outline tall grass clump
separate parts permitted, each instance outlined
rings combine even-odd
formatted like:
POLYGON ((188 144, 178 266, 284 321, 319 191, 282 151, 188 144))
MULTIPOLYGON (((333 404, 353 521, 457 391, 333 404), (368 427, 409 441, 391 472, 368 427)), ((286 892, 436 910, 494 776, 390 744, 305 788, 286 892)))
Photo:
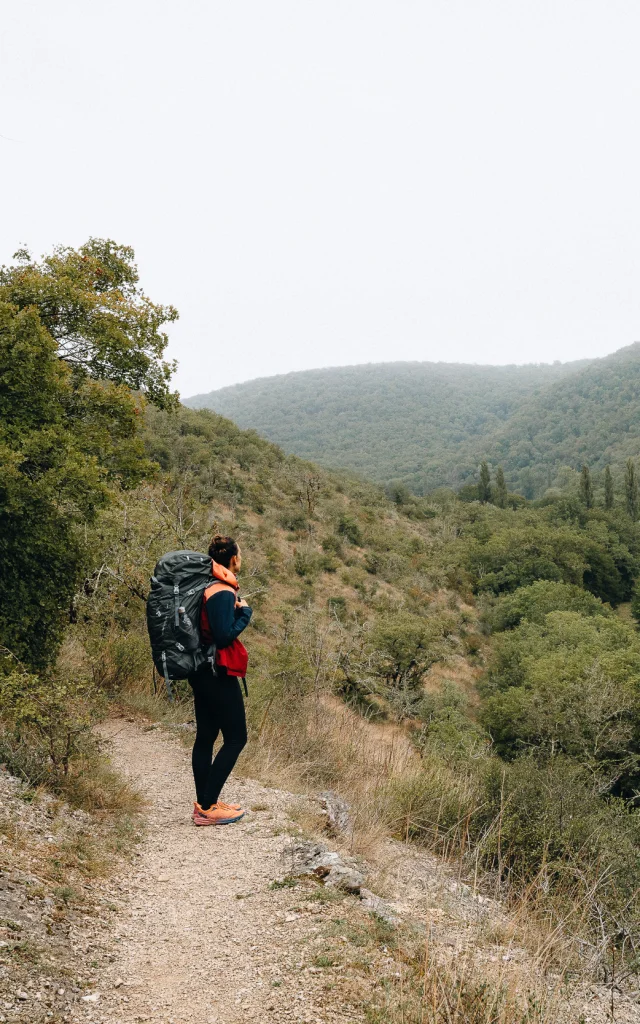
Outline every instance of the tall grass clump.
POLYGON ((417 771, 391 780, 381 794, 388 826, 400 838, 417 842, 447 860, 459 862, 467 877, 486 887, 515 908, 519 906, 546 920, 563 945, 563 954, 572 947, 564 967, 610 979, 613 964, 624 962, 624 971, 633 973, 639 966, 637 951, 640 947, 640 863, 637 853, 640 842, 640 813, 618 798, 603 801, 586 772, 569 759, 559 757, 540 764, 528 756, 507 764, 490 755, 466 763, 427 753, 417 771))

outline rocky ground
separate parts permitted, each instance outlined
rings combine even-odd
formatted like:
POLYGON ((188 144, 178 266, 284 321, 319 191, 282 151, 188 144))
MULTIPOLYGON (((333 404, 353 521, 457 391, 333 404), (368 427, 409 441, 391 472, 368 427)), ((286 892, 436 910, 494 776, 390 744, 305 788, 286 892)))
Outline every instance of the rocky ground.
MULTIPOLYGON (((232 826, 196 829, 190 821, 192 783, 188 753, 178 741, 155 727, 118 719, 103 729, 114 765, 136 783, 146 799, 144 837, 126 868, 116 860, 111 876, 101 880, 81 858, 96 855, 86 833, 95 827, 88 817, 41 795, 34 800, 15 780, 0 772, 2 835, 0 1021, 100 1024, 215 1024, 280 1021, 303 1022, 400 1021, 402 987, 411 984, 400 933, 449 970, 474 970, 512 985, 556 989, 557 1021, 596 1024, 612 1019, 610 991, 594 987, 566 1000, 552 977, 536 977, 536 965, 502 908, 427 856, 400 843, 383 843, 366 863, 350 856, 345 808, 328 806, 334 836, 320 836, 328 804, 235 778, 226 795, 247 807, 245 819, 232 826)), ((624 1024, 640 1021, 640 1007, 627 996, 614 993, 614 1019, 624 1024)))

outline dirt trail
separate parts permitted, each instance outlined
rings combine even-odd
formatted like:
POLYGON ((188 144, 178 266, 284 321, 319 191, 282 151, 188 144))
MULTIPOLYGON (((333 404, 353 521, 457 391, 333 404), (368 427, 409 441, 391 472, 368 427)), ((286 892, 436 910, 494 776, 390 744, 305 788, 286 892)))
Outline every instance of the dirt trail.
POLYGON ((146 731, 131 722, 116 721, 105 727, 114 766, 133 780, 149 800, 148 832, 129 879, 123 885, 115 936, 116 958, 109 975, 102 980, 99 1000, 86 1006, 87 1020, 112 1024, 146 1021, 167 1024, 231 1024, 255 1021, 345 1022, 362 1020, 361 1015, 333 996, 313 966, 313 940, 328 909, 316 904, 305 911, 290 906, 296 900, 286 888, 270 888, 270 883, 287 872, 283 854, 290 840, 288 811, 297 798, 250 782, 231 779, 225 794, 248 809, 244 820, 226 827, 195 828, 191 822, 192 781, 188 751, 156 730, 146 731))
MULTIPOLYGON (((248 808, 244 820, 225 827, 195 828, 191 822, 192 780, 188 750, 163 730, 120 719, 102 728, 115 767, 134 782, 148 799, 148 829, 128 877, 106 882, 102 902, 118 913, 99 922, 92 918, 73 930, 69 941, 96 957, 93 988, 72 989, 76 996, 63 1020, 79 1024, 237 1024, 288 1022, 338 1024, 365 1021, 364 1007, 376 992, 398 984, 398 965, 384 944, 363 948, 361 927, 368 914, 357 898, 313 884, 271 885, 291 871, 286 852, 297 829, 294 813, 310 808, 308 800, 246 780, 231 779, 225 795, 248 808), (110 920, 115 922, 113 935, 104 941, 110 920)), ((527 951, 496 932, 508 930, 509 921, 501 905, 473 891, 429 855, 390 840, 380 849, 372 870, 394 913, 428 930, 430 949, 449 964, 471 961, 482 975, 526 986, 543 982, 527 951)), ((610 990, 592 986, 559 1007, 554 1019, 567 1024, 580 1020, 600 1024, 610 1020, 610 990)), ((639 1024, 640 1010, 636 1002, 619 995, 614 1018, 622 1024, 639 1024)))

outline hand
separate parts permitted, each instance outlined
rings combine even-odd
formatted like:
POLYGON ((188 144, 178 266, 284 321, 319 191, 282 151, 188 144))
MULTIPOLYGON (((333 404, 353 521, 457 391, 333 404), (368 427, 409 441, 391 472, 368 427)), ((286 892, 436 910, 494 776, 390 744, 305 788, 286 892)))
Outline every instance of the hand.
POLYGON ((240 599, 236 601, 236 607, 239 608, 245 608, 249 607, 247 601, 243 599, 240 599))

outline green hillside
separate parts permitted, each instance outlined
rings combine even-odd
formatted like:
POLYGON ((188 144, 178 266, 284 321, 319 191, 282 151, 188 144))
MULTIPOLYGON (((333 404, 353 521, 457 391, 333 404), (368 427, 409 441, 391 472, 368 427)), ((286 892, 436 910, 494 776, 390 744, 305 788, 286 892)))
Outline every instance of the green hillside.
MULTIPOLYGON (((628 458, 636 458, 640 450, 640 343, 635 343, 605 358, 592 361, 567 377, 556 381, 522 406, 494 436, 490 446, 484 448, 484 454, 496 464, 502 462, 512 485, 530 497, 541 493, 554 479, 563 465, 578 469, 585 463, 597 470, 609 463, 620 466, 628 458)), ((482 445, 475 443, 474 450, 478 458, 483 456, 482 445)))
POLYGON ((474 479, 479 461, 485 457, 495 465, 502 464, 510 487, 530 497, 539 496, 556 481, 563 466, 579 469, 584 460, 596 469, 637 454, 640 425, 640 345, 635 344, 603 359, 562 364, 493 367, 438 363, 391 363, 308 371, 252 381, 185 400, 191 408, 211 408, 246 428, 250 426, 288 450, 326 465, 343 467, 378 481, 401 480, 416 493, 426 493, 440 486, 457 487, 474 479))
MULTIPOLYGON (((640 532, 637 485, 611 488, 605 508, 585 475, 582 499, 558 492, 535 504, 500 491, 480 501, 444 490, 426 497, 397 494, 394 501, 378 485, 301 460, 213 412, 181 408, 170 389, 171 365, 162 361, 167 339, 159 327, 176 316, 172 307, 151 303, 140 288, 132 250, 95 238, 79 250, 59 249, 40 263, 26 257, 0 271, 0 579, 4 600, 0 617, 0 762, 35 789, 43 786, 92 813, 98 825, 121 805, 122 785, 102 757, 93 726, 114 709, 184 727, 194 714, 188 682, 175 680, 171 703, 150 662, 145 608, 148 580, 160 555, 179 548, 205 550, 213 533, 234 535, 243 548, 242 592, 255 611, 246 637, 251 656, 248 710, 250 741, 241 769, 264 781, 281 779, 311 793, 331 787, 348 798, 354 816, 353 849, 368 849, 373 835, 426 845, 465 877, 486 883, 561 938, 556 957, 566 976, 601 979, 638 970, 640 871, 640 532)), ((622 435, 625 406, 632 406, 636 349, 568 373, 566 368, 438 368, 440 417, 456 405, 465 428, 493 420, 484 440, 500 446, 509 427, 544 457, 545 423, 526 408, 552 409, 561 446, 573 427, 605 443, 594 408, 622 435), (498 380, 502 382, 503 420, 498 417, 498 380)), ((390 429, 375 412, 411 411, 399 382, 395 401, 360 402, 374 440, 390 429)), ((0 979, 0 998, 8 1002, 16 978, 0 979)), ((370 378, 383 381, 388 368, 368 368, 370 378)), ((447 444, 453 446, 455 417, 449 412, 447 444)), ((619 448, 633 444, 633 417, 619 448)), ((413 368, 396 367, 398 381, 409 380, 413 368)), ((521 1016, 499 1018, 502 1024, 522 1024, 521 1016)))

